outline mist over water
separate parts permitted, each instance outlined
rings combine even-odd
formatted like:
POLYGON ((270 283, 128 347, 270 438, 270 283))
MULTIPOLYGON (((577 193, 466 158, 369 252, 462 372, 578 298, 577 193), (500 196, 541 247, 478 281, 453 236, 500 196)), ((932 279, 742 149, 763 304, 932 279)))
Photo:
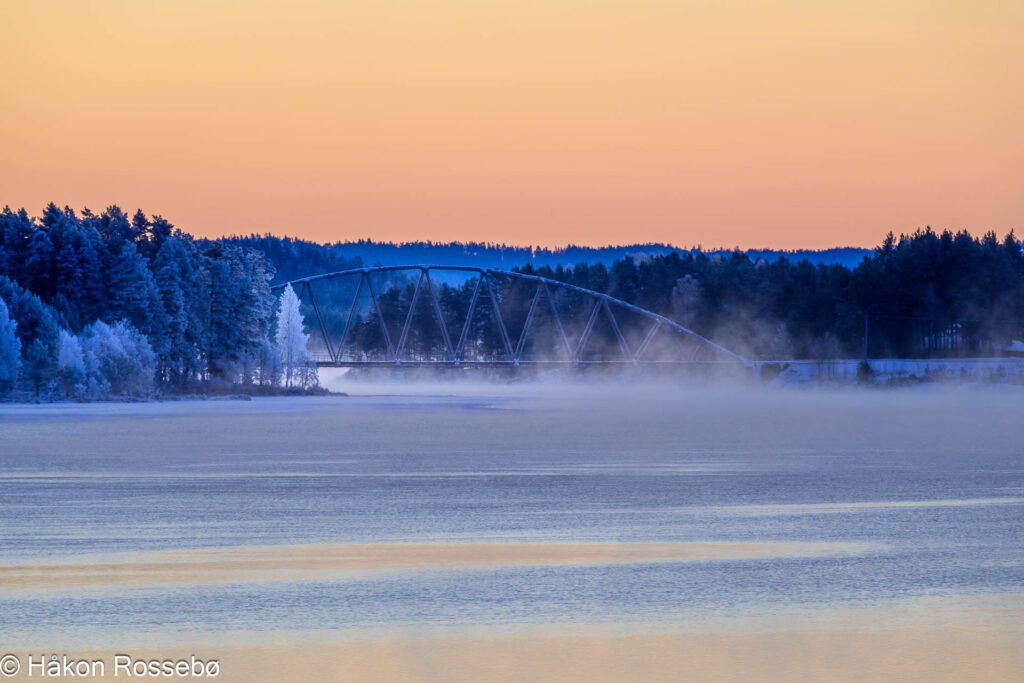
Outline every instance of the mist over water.
POLYGON ((858 550, 825 556, 628 565, 534 566, 481 569, 435 569, 366 576, 183 587, 166 585, 14 593, 0 596, 0 631, 19 641, 40 633, 71 639, 83 629, 94 637, 122 633, 343 629, 555 623, 677 623, 697 615, 765 614, 782 607, 876 603, 925 596, 1016 592, 1024 581, 1024 444, 1020 436, 1020 388, 780 389, 738 384, 682 384, 673 377, 645 383, 555 379, 514 383, 364 381, 341 376, 324 383, 351 396, 144 404, 0 406, 0 556, 5 563, 96 561, 130 552, 327 543, 750 541, 854 544, 858 550))

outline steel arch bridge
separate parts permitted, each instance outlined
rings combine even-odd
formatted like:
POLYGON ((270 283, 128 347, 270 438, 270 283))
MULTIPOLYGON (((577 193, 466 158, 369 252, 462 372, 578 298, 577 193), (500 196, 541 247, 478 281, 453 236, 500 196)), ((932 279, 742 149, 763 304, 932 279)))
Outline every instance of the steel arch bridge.
POLYGON ((532 274, 478 267, 417 264, 350 269, 302 278, 270 287, 275 293, 290 285, 301 300, 306 318, 314 318, 310 340, 318 367, 449 367, 596 366, 730 366, 751 370, 755 363, 668 318, 603 293, 532 274), (528 348, 541 318, 546 316, 548 348, 539 354, 528 348), (437 341, 414 350, 413 336, 423 337, 423 301, 437 341), (361 345, 357 337, 374 336, 379 347, 374 350, 361 345), (461 293, 461 311, 452 311, 451 301, 461 293), (453 287, 446 281, 464 277, 461 286, 453 287), (489 350, 484 339, 489 328, 491 341, 489 350))

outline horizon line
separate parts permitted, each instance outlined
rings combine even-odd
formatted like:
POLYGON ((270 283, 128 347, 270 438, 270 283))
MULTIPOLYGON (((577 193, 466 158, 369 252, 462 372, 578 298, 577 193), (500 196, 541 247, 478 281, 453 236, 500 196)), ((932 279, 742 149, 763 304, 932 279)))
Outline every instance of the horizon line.
POLYGON ((379 239, 367 236, 351 239, 323 241, 286 233, 277 233, 269 231, 253 232, 244 233, 225 233, 217 237, 199 237, 207 240, 269 237, 299 241, 326 247, 333 246, 354 245, 364 242, 397 247, 431 244, 435 246, 475 245, 491 248, 501 248, 556 253, 564 252, 573 249, 591 249, 596 250, 641 247, 660 247, 682 252, 698 251, 703 252, 761 251, 782 252, 820 252, 849 249, 873 251, 877 245, 863 246, 849 244, 824 247, 742 247, 738 245, 707 247, 700 243, 687 247, 672 243, 655 241, 594 244, 564 243, 557 246, 546 246, 534 244, 511 243, 480 240, 434 240, 430 239, 408 240, 395 240, 379 239))

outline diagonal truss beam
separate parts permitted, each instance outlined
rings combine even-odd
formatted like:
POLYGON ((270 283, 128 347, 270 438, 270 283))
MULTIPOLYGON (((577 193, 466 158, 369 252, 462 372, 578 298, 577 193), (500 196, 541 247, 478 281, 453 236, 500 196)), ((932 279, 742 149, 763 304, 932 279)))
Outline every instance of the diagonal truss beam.
POLYGON ((563 326, 562 321, 552 294, 546 282, 542 284, 546 297, 548 301, 552 317, 564 349, 566 358, 571 360, 573 357, 573 351, 563 326))
POLYGON ((602 306, 611 324, 620 347, 624 359, 631 361, 634 359, 627 342, 623 334, 616 318, 607 301, 602 301, 602 306))
POLYGON ((395 355, 395 361, 400 362, 405 349, 415 310, 424 278, 424 271, 420 271, 419 277, 416 283, 404 323, 395 355))
POLYGON ((509 358, 514 360, 515 356, 511 341, 506 327, 501 314, 499 302, 492 279, 488 271, 484 271, 482 277, 486 277, 489 296, 491 300, 493 313, 497 326, 498 326, 505 350, 509 358))
POLYGON ((359 278, 346 321, 341 340, 335 354, 334 361, 337 363, 341 358, 354 323, 356 314, 358 309, 358 303, 364 282, 368 278, 364 272, 359 278))
POLYGON ((527 336, 533 321, 539 301, 543 292, 542 287, 538 286, 532 300, 517 343, 513 360, 518 364, 526 344, 527 336))
POLYGON ((482 284, 482 275, 476 279, 476 281, 468 309, 467 316, 463 326, 457 346, 453 355, 453 362, 457 365, 461 363, 468 337, 472 324, 482 284))
POLYGON ((583 332, 579 340, 572 361, 578 363, 581 361, 582 355, 588 341, 601 308, 603 302, 599 301, 595 302, 583 332))
POLYGON ((368 272, 364 272, 364 275, 369 293, 380 325, 381 331, 387 347, 389 356, 390 355, 394 361, 396 358, 395 350, 390 337, 385 318, 372 282, 368 272))
POLYGON ((322 316, 315 297, 312 286, 309 282, 304 282, 303 287, 304 291, 308 294, 311 303, 320 329, 321 334, 329 356, 332 362, 336 362, 337 358, 331 344, 330 340, 324 320, 322 316))
POLYGON ((455 353, 447 325, 445 321, 439 299, 433 286, 430 274, 430 269, 425 269, 426 281, 426 288, 433 304, 434 314, 441 332, 447 354, 447 359, 454 359, 455 353))
POLYGON ((656 321, 649 329, 634 355, 633 358, 634 362, 639 362, 643 354, 644 354, 658 332, 661 328, 661 321, 656 321))

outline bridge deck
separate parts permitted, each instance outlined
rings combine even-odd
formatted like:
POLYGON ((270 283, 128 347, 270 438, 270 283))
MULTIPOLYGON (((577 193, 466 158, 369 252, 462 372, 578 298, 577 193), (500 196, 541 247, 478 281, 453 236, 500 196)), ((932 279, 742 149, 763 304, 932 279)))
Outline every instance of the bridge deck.
POLYGON ((747 367, 744 364, 729 360, 697 360, 685 361, 663 360, 610 360, 599 360, 560 361, 556 360, 495 360, 454 362, 450 360, 406 360, 402 361, 386 360, 347 361, 316 360, 316 366, 324 368, 355 368, 364 367, 383 368, 387 367, 418 368, 426 367, 437 368, 453 368, 540 367, 585 367, 607 366, 630 367, 675 367, 702 366, 747 367))

